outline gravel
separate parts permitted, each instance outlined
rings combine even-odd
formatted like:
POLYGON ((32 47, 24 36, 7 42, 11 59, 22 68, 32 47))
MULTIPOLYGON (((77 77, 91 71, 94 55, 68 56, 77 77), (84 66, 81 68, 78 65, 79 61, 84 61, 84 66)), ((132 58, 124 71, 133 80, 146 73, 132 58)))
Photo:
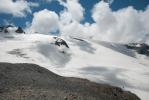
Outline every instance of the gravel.
POLYGON ((0 63, 0 100, 139 100, 141 99, 134 94, 128 91, 125 91, 118 87, 111 86, 107 84, 100 84, 92 82, 88 80, 84 79, 69 77, 64 77, 57 75, 54 73, 44 68, 34 64, 30 64, 24 63, 20 64, 2 63, 0 63))

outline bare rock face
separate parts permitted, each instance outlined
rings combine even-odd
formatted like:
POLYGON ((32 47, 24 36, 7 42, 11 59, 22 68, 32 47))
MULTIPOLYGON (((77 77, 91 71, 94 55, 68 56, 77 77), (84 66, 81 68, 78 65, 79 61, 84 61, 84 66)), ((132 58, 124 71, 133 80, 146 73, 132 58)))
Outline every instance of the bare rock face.
POLYGON ((127 44, 126 46, 128 49, 132 49, 136 51, 138 53, 144 55, 149 56, 149 45, 144 43, 129 43, 131 44, 127 44))
POLYGON ((55 41, 55 45, 59 46, 63 46, 62 45, 68 48, 69 48, 68 44, 65 42, 66 41, 58 37, 54 37, 55 41))
POLYGON ((16 64, 4 63, 0 63, 0 100, 140 100, 136 95, 130 92, 126 91, 124 91, 120 88, 104 84, 99 84, 91 82, 87 80, 83 79, 68 77, 64 77, 57 75, 46 69, 37 65, 31 64, 16 64))
POLYGON ((25 34, 24 30, 20 27, 18 27, 18 29, 14 32, 19 33, 24 33, 25 34))

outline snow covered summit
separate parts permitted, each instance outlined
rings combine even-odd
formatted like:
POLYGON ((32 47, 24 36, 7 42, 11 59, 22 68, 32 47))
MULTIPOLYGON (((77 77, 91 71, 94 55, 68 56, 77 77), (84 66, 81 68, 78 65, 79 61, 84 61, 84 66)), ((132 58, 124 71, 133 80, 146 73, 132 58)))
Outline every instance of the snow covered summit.
POLYGON ((99 41, 94 41, 87 39, 83 39, 75 37, 65 36, 55 37, 55 36, 39 34, 25 34, 10 34, 4 35, 4 34, 0 36, 0 62, 23 63, 32 63, 40 65, 60 75, 67 76, 71 77, 69 76, 84 78, 101 83, 105 83, 120 87, 129 90, 139 96, 143 100, 147 100, 149 92, 149 68, 148 57, 144 55, 136 54, 136 52, 129 49, 124 46, 126 45, 99 41))
POLYGON ((16 27, 12 25, 8 25, 4 26, 0 26, 0 33, 25 33, 25 31, 20 27, 16 27))

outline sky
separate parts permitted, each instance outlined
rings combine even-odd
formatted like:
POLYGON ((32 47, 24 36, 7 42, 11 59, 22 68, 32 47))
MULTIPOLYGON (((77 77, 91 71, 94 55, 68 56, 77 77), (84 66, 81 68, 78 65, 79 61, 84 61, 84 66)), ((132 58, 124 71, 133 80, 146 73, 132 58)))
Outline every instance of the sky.
POLYGON ((0 25, 5 25, 12 24, 16 26, 20 26, 24 28, 27 32, 31 33, 38 32, 44 34, 58 34, 75 36, 85 38, 91 38, 96 40, 100 40, 116 42, 128 42, 143 41, 144 37, 146 37, 149 32, 149 20, 148 22, 149 14, 149 0, 0 0, 1 1, 0 6, 0 25))

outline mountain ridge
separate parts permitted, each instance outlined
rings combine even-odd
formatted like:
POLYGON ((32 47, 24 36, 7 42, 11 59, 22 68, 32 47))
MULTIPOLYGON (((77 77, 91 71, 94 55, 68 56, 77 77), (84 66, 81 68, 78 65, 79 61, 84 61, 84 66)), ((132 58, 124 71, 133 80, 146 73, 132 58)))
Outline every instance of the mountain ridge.
POLYGON ((11 33, 7 34, 2 33, 0 39, 0 50, 1 48, 0 56, 0 62, 19 63, 31 63, 39 65, 44 67, 59 75, 73 77, 83 78, 99 83, 106 83, 111 85, 120 87, 130 91, 134 93, 139 96, 142 100, 146 100, 148 97, 148 89, 149 91, 148 84, 149 86, 148 77, 148 68, 149 64, 148 61, 148 57, 144 55, 136 54, 136 52, 128 49, 124 45, 111 43, 97 43, 94 41, 88 39, 84 39, 76 37, 62 36, 56 37, 58 40, 58 46, 54 35, 46 35, 37 33, 33 34, 28 33, 24 34, 11 33), (132 57, 134 56, 128 55, 132 53, 138 56, 132 57), (69 48, 65 45, 62 45, 66 43, 69 47, 69 48), (132 52, 130 52, 127 53, 127 50, 132 52), (62 43, 63 40, 65 43, 62 43))
POLYGON ((131 93, 132 92, 124 91, 120 88, 104 84, 100 84, 94 83, 88 80, 70 77, 64 77, 57 75, 50 71, 44 68, 34 64, 20 63, 15 64, 7 63, 0 63, 0 76, 1 74, 0 81, 0 99, 3 100, 11 100, 9 99, 22 100, 49 100, 85 100, 83 99, 90 100, 117 100, 115 99, 122 100, 140 100, 136 95, 131 93))

